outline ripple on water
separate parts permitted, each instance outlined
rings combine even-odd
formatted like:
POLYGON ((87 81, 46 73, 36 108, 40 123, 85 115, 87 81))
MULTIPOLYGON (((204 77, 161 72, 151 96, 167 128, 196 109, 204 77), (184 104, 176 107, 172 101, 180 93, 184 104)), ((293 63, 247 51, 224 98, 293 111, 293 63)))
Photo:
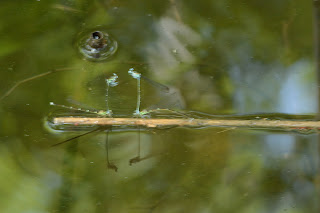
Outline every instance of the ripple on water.
POLYGON ((92 30, 88 32, 81 32, 77 40, 76 45, 78 50, 85 59, 92 61, 103 61, 107 59, 113 55, 117 50, 118 44, 116 40, 106 32, 103 30, 92 30))

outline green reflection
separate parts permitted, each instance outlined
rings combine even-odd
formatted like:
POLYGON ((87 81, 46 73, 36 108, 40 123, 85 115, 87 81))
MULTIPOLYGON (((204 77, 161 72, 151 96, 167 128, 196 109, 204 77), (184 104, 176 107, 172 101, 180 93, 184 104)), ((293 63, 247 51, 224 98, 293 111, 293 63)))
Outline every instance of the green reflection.
MULTIPOLYGON (((74 132, 64 134, 48 132, 43 126, 43 119, 53 110, 48 103, 52 102, 69 105, 68 100, 80 102, 93 108, 107 110, 105 104, 105 78, 115 73, 119 76, 119 86, 111 89, 109 106, 116 115, 131 115, 136 110, 137 84, 126 72, 133 68, 154 80, 175 89, 176 93, 167 94, 141 81, 141 109, 156 108, 184 109, 215 114, 258 112, 279 112, 279 94, 287 77, 311 70, 313 61, 311 4, 307 1, 286 0, 282 1, 164 1, 93 1, 85 0, 15 1, 3 0, 0 4, 0 58, 1 64, 0 95, 5 94, 16 82, 57 69, 62 69, 20 85, 0 102, 0 206, 1 212, 206 212, 318 212, 319 175, 317 171, 319 164, 316 135, 303 135, 285 132, 230 130, 219 128, 199 130, 193 129, 173 129, 139 132, 110 132, 109 137, 109 160, 120 168, 117 173, 107 167, 105 144, 106 133, 87 135, 64 145, 55 147, 50 146, 79 134, 74 132), (103 64, 81 59, 74 45, 78 33, 98 27, 105 29, 117 40, 119 47, 116 54, 103 64), (136 157, 139 137, 142 161, 129 166, 130 159, 136 157), (299 63, 307 66, 294 69, 299 63)), ((304 86, 314 84, 312 73, 303 81, 304 86)))

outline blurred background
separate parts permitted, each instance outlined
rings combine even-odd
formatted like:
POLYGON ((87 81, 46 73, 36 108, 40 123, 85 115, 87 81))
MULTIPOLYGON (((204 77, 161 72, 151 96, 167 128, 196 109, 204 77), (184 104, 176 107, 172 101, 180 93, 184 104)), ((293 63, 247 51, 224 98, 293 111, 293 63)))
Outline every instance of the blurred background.
POLYGON ((0 114, 0 210, 5 213, 70 212, 250 212, 297 212, 319 212, 319 152, 318 135, 268 130, 230 129, 217 128, 199 129, 177 128, 151 131, 113 132, 109 133, 109 160, 119 168, 118 173, 107 168, 105 143, 107 135, 103 132, 86 135, 63 145, 51 147, 55 144, 83 133, 83 131, 58 132, 49 129, 46 124, 48 115, 57 111, 60 107, 50 106, 50 102, 72 106, 105 110, 105 78, 117 73, 119 85, 110 89, 109 104, 115 116, 131 116, 136 107, 137 83, 127 72, 131 67, 145 76, 170 88, 167 93, 145 81, 141 82, 141 109, 162 108, 199 111, 211 114, 236 114, 269 113, 314 114, 317 109, 317 84, 314 66, 312 1, 288 0, 277 1, 247 0, 240 1, 222 0, 213 1, 149 0, 32 0, 28 1, 2 0, 0 4, 0 114), (97 30, 107 33, 118 43, 117 51, 105 60, 93 61, 80 53, 79 48, 83 36, 89 36, 97 30), (129 166, 129 160, 137 156, 139 135, 143 161, 129 166), (49 71, 53 73, 22 83, 6 96, 14 85, 26 79, 49 71))

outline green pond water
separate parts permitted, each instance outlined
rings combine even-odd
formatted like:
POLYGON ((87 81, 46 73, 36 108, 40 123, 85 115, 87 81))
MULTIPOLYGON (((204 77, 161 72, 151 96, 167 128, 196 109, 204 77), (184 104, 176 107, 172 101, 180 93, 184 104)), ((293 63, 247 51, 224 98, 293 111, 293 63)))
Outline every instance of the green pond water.
POLYGON ((311 115, 317 111, 317 85, 314 69, 313 27, 312 2, 296 0, 269 1, 253 0, 235 1, 225 0, 214 1, 144 0, 140 1, 96 0, 33 0, 27 1, 1 0, 0 8, 0 212, 11 213, 75 212, 244 212, 288 212, 292 213, 319 212, 319 193, 320 187, 318 134, 303 134, 287 131, 212 128, 200 129, 176 128, 157 130, 140 130, 113 132, 95 132, 58 146, 53 145, 84 133, 75 127, 72 131, 54 131, 46 126, 47 118, 56 113, 71 114, 77 111, 50 105, 50 102, 89 110, 106 110, 106 79, 116 73, 118 85, 109 88, 108 103, 114 117, 133 117, 137 99, 137 80, 128 75, 128 70, 132 68, 146 77, 168 87, 159 86, 141 78, 141 109, 165 108, 219 115, 240 114, 247 120, 252 114, 271 113, 293 114, 286 119, 299 118, 293 115, 311 115), (84 55, 79 45, 88 45, 90 58, 84 55), (108 36, 116 41, 117 47, 103 49, 104 45, 112 43, 108 36), (118 168, 117 172, 107 166, 107 156, 110 164, 118 168), (107 153, 105 146, 107 135, 109 148, 107 153), (141 162, 134 162, 139 153, 141 162), (110 52, 103 56, 101 50, 110 52), (29 78, 46 73, 38 78, 29 78), (89 49, 96 44, 99 48, 89 49), (107 39, 96 43, 102 37, 107 39))

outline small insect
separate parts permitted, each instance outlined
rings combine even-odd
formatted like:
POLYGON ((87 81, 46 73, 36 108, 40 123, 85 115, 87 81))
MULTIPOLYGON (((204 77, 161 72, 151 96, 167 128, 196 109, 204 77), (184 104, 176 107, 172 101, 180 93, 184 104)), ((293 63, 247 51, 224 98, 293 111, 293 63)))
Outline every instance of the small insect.
MULTIPOLYGON (((130 68, 128 72, 134 79, 137 79, 137 100, 136 109, 133 113, 133 116, 136 117, 144 118, 148 118, 152 117, 149 115, 154 112, 157 113, 163 111, 169 111, 177 113, 184 116, 184 117, 188 117, 182 113, 177 112, 173 110, 167 109, 158 109, 160 108, 148 110, 144 109, 145 110, 140 111, 141 97, 141 90, 140 81, 142 76, 141 73, 136 72, 133 68, 130 68)), ((140 127, 138 130, 138 151, 137 156, 131 159, 130 158, 129 165, 132 165, 133 163, 137 163, 141 161, 142 159, 140 155, 140 146, 141 148, 140 139, 140 127)), ((169 92, 169 88, 165 86, 151 80, 145 77, 142 77, 147 81, 155 86, 159 86, 160 85, 161 89, 167 92, 169 92)))
POLYGON ((105 79, 106 85, 106 100, 105 98, 106 106, 106 110, 92 110, 80 108, 76 108, 71 106, 56 104, 54 102, 50 102, 50 105, 68 109, 77 111, 81 111, 81 112, 97 114, 98 116, 105 117, 112 117, 113 112, 109 108, 109 89, 110 87, 114 87, 118 85, 118 82, 116 81, 118 78, 118 76, 114 73, 113 72, 113 76, 110 77, 105 79))
MULTIPOLYGON (((141 99, 141 83, 140 85, 141 78, 145 79, 149 83, 169 93, 169 89, 167 86, 160 84, 145 77, 142 77, 141 73, 136 72, 133 68, 129 68, 128 74, 132 77, 137 80, 137 99, 136 108, 131 116, 135 117, 144 118, 149 118, 152 113, 157 113, 163 111, 174 111, 167 109, 160 109, 144 110, 140 111, 141 99)), ((118 85, 117 79, 118 79, 117 74, 113 73, 113 75, 105 79, 106 85, 106 94, 105 98, 106 110, 92 110, 57 104, 53 102, 50 102, 50 105, 59 107, 71 110, 95 114, 101 117, 113 117, 113 113, 109 106, 109 92, 110 88, 118 85)), ((112 127, 108 127, 99 127, 95 129, 78 136, 68 139, 57 144, 53 145, 54 146, 60 145, 64 143, 83 136, 93 133, 93 132, 106 131, 106 140, 107 164, 108 168, 112 169, 117 172, 118 168, 109 161, 108 143, 109 143, 108 135, 111 130, 112 132, 112 127)), ((140 151, 141 146, 140 141, 140 128, 138 128, 138 151, 137 156, 129 160, 129 165, 139 162, 146 158, 141 158, 140 151)))
POLYGON ((137 79, 137 104, 136 109, 133 114, 135 116, 140 116, 140 111, 141 97, 140 82, 141 78, 141 74, 133 70, 135 69, 131 68, 130 68, 128 72, 133 78, 137 79))
MULTIPOLYGON (((117 81, 118 77, 115 73, 110 77, 105 79, 106 85, 106 100, 105 98, 106 106, 106 110, 96 110, 98 111, 93 110, 78 108, 57 104, 53 103, 55 102, 50 102, 50 105, 56 106, 72 110, 79 111, 87 113, 92 113, 102 117, 112 117, 112 110, 109 109, 109 89, 110 87, 114 87, 118 85, 117 81)), ((109 140, 108 142, 109 131, 112 131, 111 127, 100 127, 85 133, 66 140, 59 143, 52 145, 55 146, 60 145, 64 143, 68 142, 80 137, 90 134, 94 132, 102 131, 106 131, 106 141, 105 143, 107 155, 107 167, 114 170, 116 173, 118 169, 114 164, 109 161, 109 155, 108 148, 109 140)))

